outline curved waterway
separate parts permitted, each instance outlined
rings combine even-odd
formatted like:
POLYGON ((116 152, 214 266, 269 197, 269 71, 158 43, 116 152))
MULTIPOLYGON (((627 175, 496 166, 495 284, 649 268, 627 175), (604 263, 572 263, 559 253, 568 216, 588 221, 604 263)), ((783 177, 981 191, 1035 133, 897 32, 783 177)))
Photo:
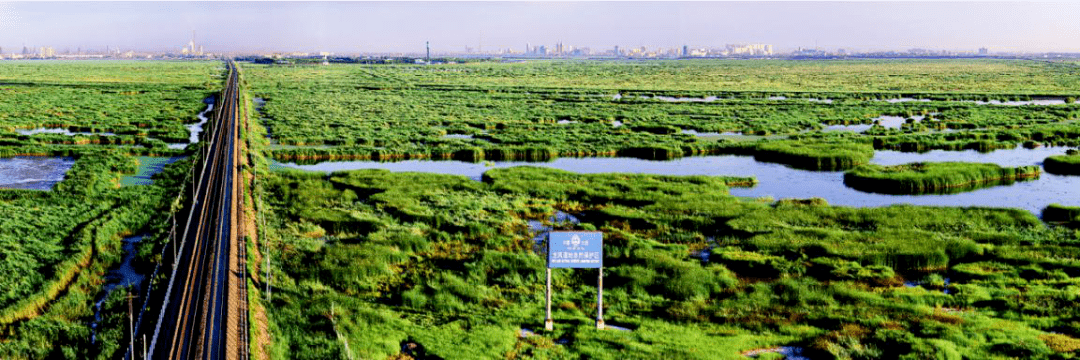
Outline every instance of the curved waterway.
MULTIPOLYGON (((312 165, 299 165, 292 163, 275 163, 275 166, 326 172, 375 168, 396 171, 411 171, 463 175, 479 181, 484 172, 490 169, 517 166, 534 166, 554 168, 580 173, 600 173, 617 172, 670 175, 710 175, 755 176, 760 184, 751 188, 731 188, 730 193, 735 196, 748 197, 798 198, 821 197, 833 205, 871 207, 905 204, 939 206, 976 206, 1022 208, 1038 215, 1047 204, 1080 205, 1080 176, 1067 176, 1042 173, 1039 179, 985 188, 958 194, 928 195, 893 195, 866 193, 846 187, 843 183, 843 172, 820 172, 795 169, 778 164, 759 162, 748 156, 725 155, 690 157, 667 161, 653 161, 630 158, 559 158, 549 162, 499 162, 473 163, 458 161, 415 160, 396 162, 352 161, 342 162, 324 162, 312 165)), ((893 165, 914 162, 960 161, 993 163, 1004 166, 1041 165, 1044 157, 1065 153, 1065 147, 1030 149, 1019 148, 982 153, 974 151, 932 151, 925 153, 906 153, 894 151, 876 151, 871 163, 884 165, 893 165)))
POLYGON ((0 188, 43 190, 49 190, 57 183, 63 180, 67 171, 74 165, 74 159, 69 157, 49 157, 27 156, 18 156, 9 158, 0 158, 0 188))
POLYGON ((207 105, 206 109, 198 114, 197 117, 200 121, 196 123, 187 125, 186 126, 189 132, 189 143, 180 143, 168 144, 168 147, 174 149, 183 149, 190 144, 198 143, 200 134, 203 130, 203 126, 207 123, 208 119, 206 115, 212 111, 214 107, 214 97, 212 96, 203 100, 207 105))
POLYGON ((131 264, 136 254, 136 244, 143 239, 144 235, 138 235, 123 239, 123 248, 124 256, 120 265, 116 268, 109 271, 105 277, 107 282, 103 288, 103 295, 96 301, 94 306, 95 312, 94 317, 94 321, 91 325, 92 335, 92 343, 96 342, 96 333, 98 325, 101 320, 101 308, 111 293, 119 287, 131 287, 131 291, 134 296, 139 296, 141 285, 145 275, 138 272, 133 268, 131 264))

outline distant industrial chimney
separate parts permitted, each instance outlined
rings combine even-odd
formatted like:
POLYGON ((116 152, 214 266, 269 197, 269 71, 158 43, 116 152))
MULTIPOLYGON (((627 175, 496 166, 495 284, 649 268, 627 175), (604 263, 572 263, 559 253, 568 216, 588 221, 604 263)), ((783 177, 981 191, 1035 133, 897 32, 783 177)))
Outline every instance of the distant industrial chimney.
POLYGON ((430 63, 430 45, 429 41, 427 41, 425 42, 426 48, 426 55, 425 59, 427 63, 430 63))

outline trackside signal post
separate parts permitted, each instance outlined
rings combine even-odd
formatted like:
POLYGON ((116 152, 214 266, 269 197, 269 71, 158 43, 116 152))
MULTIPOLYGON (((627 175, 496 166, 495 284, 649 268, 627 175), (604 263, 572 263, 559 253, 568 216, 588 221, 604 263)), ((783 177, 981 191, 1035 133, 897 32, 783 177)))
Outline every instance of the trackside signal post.
POLYGON ((598 282, 597 305, 597 314, 596 327, 601 330, 605 328, 603 317, 602 303, 603 267, 602 232, 563 232, 550 232, 548 238, 546 304, 545 331, 553 331, 553 321, 551 313, 551 268, 595 268, 599 269, 598 282))

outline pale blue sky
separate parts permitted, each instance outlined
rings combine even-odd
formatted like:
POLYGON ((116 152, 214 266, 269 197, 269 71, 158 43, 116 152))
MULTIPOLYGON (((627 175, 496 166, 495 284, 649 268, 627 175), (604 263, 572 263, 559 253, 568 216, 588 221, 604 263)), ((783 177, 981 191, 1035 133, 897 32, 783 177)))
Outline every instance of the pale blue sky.
POLYGON ((801 47, 830 49, 871 50, 919 48, 965 50, 987 47, 994 51, 1080 51, 1080 4, 1032 2, 965 2, 0 2, 0 46, 6 54, 24 46, 51 46, 57 50, 114 47, 142 50, 177 50, 190 39, 192 30, 197 30, 197 41, 208 51, 331 51, 336 53, 422 51, 425 39, 431 41, 433 51, 463 51, 466 46, 523 50, 526 43, 553 46, 556 42, 602 50, 617 45, 625 47, 719 47, 731 43, 768 43, 783 51, 801 47))

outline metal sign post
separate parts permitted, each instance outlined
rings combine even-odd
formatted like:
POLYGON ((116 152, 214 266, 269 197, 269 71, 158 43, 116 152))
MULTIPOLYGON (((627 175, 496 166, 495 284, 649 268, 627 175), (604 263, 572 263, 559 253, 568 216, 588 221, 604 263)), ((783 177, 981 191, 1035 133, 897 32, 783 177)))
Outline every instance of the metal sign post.
POLYGON ((553 331, 553 321, 551 311, 551 283, 552 273, 550 267, 546 269, 546 304, 545 331, 553 331))
POLYGON ((597 303, 597 318, 596 323, 597 329, 604 329, 602 302, 602 293, 603 277, 602 264, 603 256, 601 232, 550 232, 548 236, 546 306, 545 331, 553 331, 553 321, 551 313, 551 268, 595 268, 599 269, 597 303))

